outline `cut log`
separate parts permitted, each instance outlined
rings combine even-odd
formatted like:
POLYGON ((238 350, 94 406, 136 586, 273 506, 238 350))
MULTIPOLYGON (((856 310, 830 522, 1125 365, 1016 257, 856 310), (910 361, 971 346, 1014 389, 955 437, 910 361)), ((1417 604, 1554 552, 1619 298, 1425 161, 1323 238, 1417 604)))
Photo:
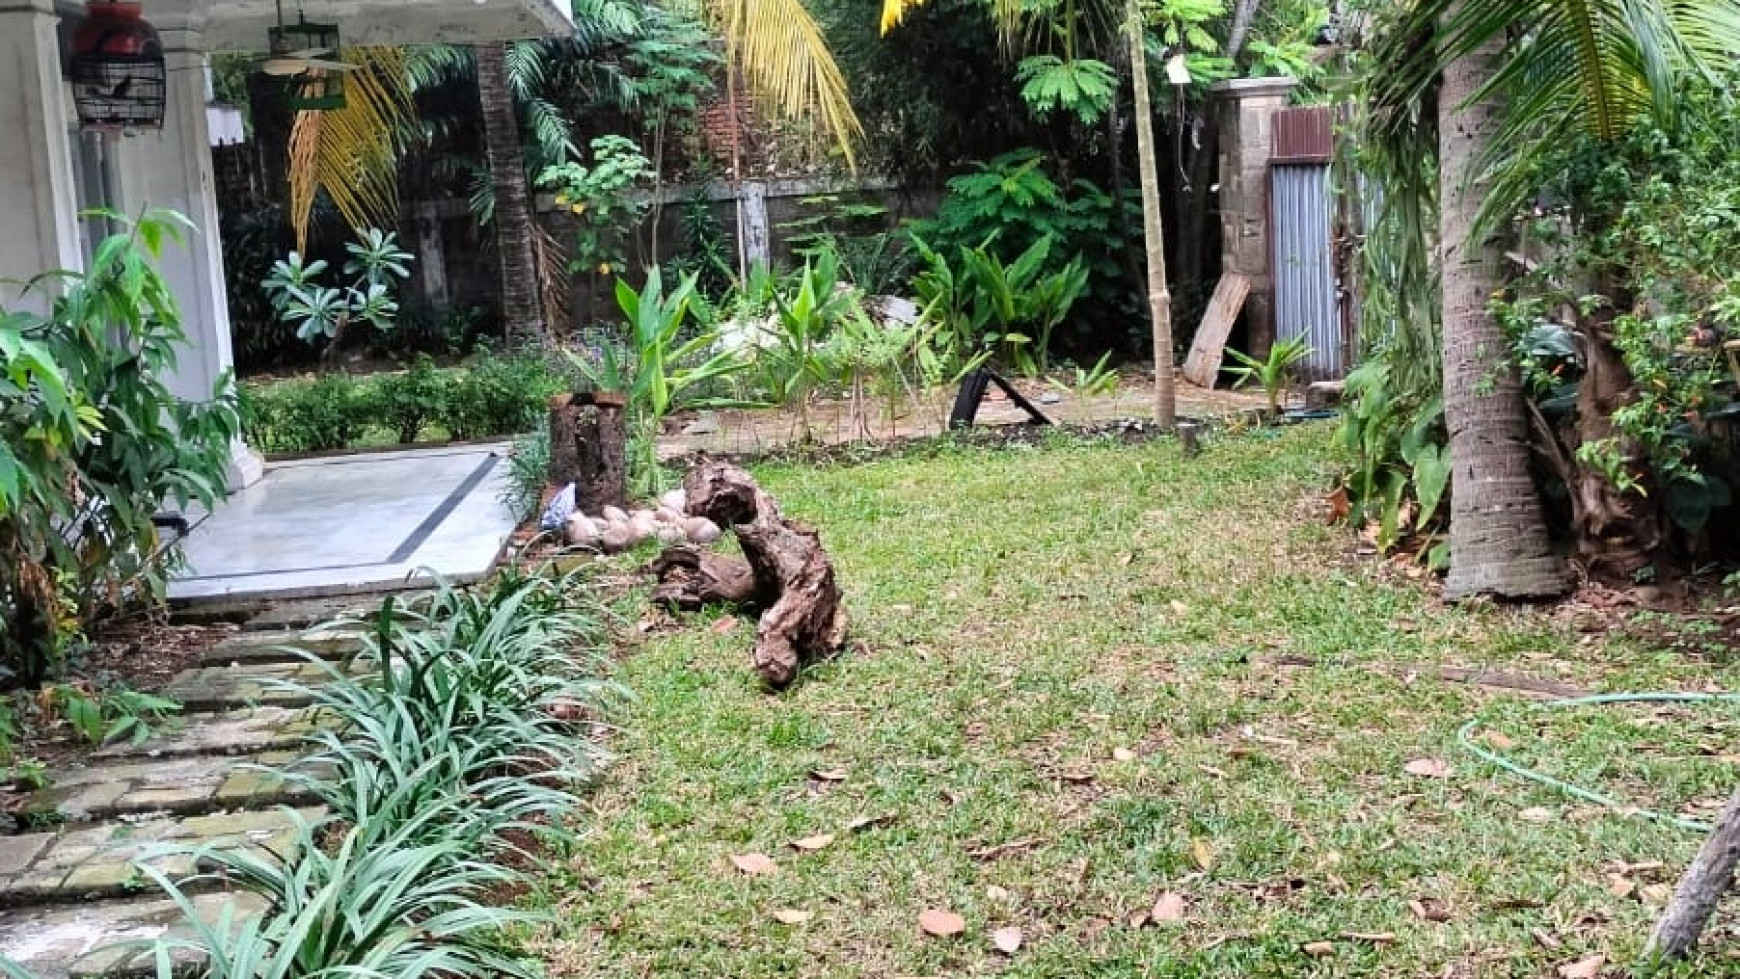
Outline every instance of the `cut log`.
POLYGON ((752 665, 770 687, 781 688, 791 683, 806 664, 838 652, 844 642, 848 621, 831 561, 814 529, 782 517, 775 501, 741 468, 719 460, 704 460, 687 474, 684 485, 688 511, 692 516, 704 516, 733 531, 753 577, 758 603, 764 608, 758 624, 752 656, 752 665))
POLYGON ((688 547, 666 549, 648 568, 658 581, 652 594, 653 601, 671 608, 692 611, 709 604, 756 605, 758 597, 754 575, 747 561, 740 558, 703 551, 688 547))
POLYGON ((1220 279, 1196 333, 1182 372, 1186 379, 1203 388, 1213 388, 1220 370, 1226 343, 1250 289, 1250 281, 1239 273, 1226 273, 1220 279))
POLYGON ((549 482, 558 487, 573 483, 576 488, 576 505, 581 512, 597 516, 605 506, 625 507, 627 494, 626 429, 623 406, 614 399, 586 394, 561 394, 550 398, 549 405, 550 455, 549 482))
POLYGON ((1674 894, 1655 926, 1644 951, 1645 960, 1663 960, 1684 958, 1694 949, 1705 926, 1721 899, 1734 884, 1736 864, 1740 859, 1740 790, 1736 790, 1722 811, 1711 833, 1676 887, 1674 894))

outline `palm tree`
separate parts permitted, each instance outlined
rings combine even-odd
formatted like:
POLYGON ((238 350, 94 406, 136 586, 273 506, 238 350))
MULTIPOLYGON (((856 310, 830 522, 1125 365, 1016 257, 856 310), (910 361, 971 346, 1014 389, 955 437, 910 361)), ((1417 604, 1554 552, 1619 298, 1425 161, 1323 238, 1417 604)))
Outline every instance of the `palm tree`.
MULTIPOLYGON (((1483 594, 1524 599, 1560 593, 1569 581, 1550 553, 1528 466, 1526 405, 1505 357, 1505 339, 1485 308, 1504 280, 1495 234, 1531 191, 1543 156, 1577 132, 1613 142, 1646 115, 1672 116, 1674 78, 1740 50, 1740 6, 1729 0, 1667 6, 1619 0, 1428 0, 1405 13, 1374 47, 1370 95, 1379 128, 1415 125, 1413 114, 1437 86, 1441 210, 1438 249, 1441 269, 1445 414, 1451 437, 1452 486, 1450 598, 1483 594)), ((1581 551, 1598 555, 1614 539, 1649 540, 1648 531, 1620 526, 1652 520, 1637 501, 1587 471, 1570 474, 1581 551)), ((1589 382, 1580 395, 1579 426, 1602 431, 1615 394, 1589 382)), ((1591 362, 1624 363, 1598 329, 1587 334, 1591 362)), ((1608 373, 1606 386, 1628 383, 1621 373, 1608 373)))
POLYGON ((475 47, 476 76, 488 171, 493 189, 493 211, 504 334, 511 344, 542 340, 546 333, 538 286, 539 268, 531 231, 535 227, 520 140, 519 118, 506 66, 508 44, 494 43, 475 47))
MULTIPOLYGON (((1501 35, 1444 63, 1439 98, 1440 232, 1443 327, 1443 398, 1452 464, 1450 545, 1452 560, 1445 591, 1449 600, 1489 593, 1511 598, 1548 597, 1563 593, 1568 584, 1565 567, 1552 550, 1532 476, 1520 381, 1508 360, 1506 339, 1487 306, 1500 278, 1502 255, 1495 238, 1477 226, 1482 187, 1478 178, 1500 124, 1500 102, 1487 84, 1505 44, 1501 35)), ((1462 10, 1453 6, 1445 15, 1453 21, 1462 10)))

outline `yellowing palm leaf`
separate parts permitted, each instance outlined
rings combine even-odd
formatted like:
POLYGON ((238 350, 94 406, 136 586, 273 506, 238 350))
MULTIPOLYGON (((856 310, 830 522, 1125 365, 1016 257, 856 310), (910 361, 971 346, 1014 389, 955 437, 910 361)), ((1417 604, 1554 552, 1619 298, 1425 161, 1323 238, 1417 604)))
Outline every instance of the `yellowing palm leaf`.
POLYGON ((847 84, 830 51, 818 24, 799 0, 718 0, 707 5, 708 12, 725 37, 727 69, 740 71, 757 98, 783 118, 801 118, 812 114, 835 138, 849 166, 855 167, 854 140, 862 136, 862 128, 852 108, 847 84))
POLYGON ((305 251, 308 226, 316 198, 323 189, 344 220, 354 228, 393 223, 397 209, 396 143, 412 112, 403 51, 390 47, 345 48, 343 60, 358 67, 345 78, 345 105, 340 109, 299 112, 292 125, 288 148, 291 220, 299 248, 305 251))

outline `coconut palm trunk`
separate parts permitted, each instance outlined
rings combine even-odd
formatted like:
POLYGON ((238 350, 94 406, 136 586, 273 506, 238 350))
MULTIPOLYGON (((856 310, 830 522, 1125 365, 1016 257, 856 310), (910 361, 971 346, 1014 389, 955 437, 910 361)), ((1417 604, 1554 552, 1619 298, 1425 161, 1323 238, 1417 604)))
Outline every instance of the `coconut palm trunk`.
MULTIPOLYGON (((1444 65, 1439 110, 1444 404, 1452 464, 1450 566, 1445 594, 1450 600, 1483 595, 1516 599, 1543 598, 1562 594, 1569 584, 1564 563, 1552 552, 1530 468, 1525 409, 1519 378, 1508 362, 1505 336, 1487 307, 1500 280, 1502 252, 1491 236, 1474 234, 1483 189, 1476 175, 1500 121, 1497 99, 1470 100, 1488 78, 1503 48, 1503 37, 1497 37, 1444 65)), ((1455 3, 1445 16, 1454 19, 1461 4, 1455 3)))
POLYGON ((1128 11, 1131 70, 1137 133, 1137 145, 1147 267, 1147 289, 1150 314, 1155 374, 1154 393, 1155 424, 1162 430, 1169 431, 1176 427, 1176 397, 1169 289, 1166 276, 1165 251, 1159 196, 1154 131, 1145 55, 1145 32, 1139 5, 1132 0, 1128 11))
POLYGON ((546 334, 539 297, 538 265, 533 243, 535 229, 522 152, 517 111, 506 67, 506 43, 475 46, 477 84, 484 133, 486 161, 494 189, 493 225, 496 237, 504 334, 513 345, 540 342, 546 334))

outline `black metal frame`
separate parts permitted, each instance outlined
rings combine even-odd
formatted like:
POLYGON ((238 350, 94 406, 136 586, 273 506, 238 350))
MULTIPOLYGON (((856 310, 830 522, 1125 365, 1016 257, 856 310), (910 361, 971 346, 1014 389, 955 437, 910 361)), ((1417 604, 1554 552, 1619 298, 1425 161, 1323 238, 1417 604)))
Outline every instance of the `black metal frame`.
POLYGON ((166 110, 167 70, 162 53, 125 55, 99 52, 73 55, 69 66, 75 104, 80 125, 89 130, 162 129, 166 110))

